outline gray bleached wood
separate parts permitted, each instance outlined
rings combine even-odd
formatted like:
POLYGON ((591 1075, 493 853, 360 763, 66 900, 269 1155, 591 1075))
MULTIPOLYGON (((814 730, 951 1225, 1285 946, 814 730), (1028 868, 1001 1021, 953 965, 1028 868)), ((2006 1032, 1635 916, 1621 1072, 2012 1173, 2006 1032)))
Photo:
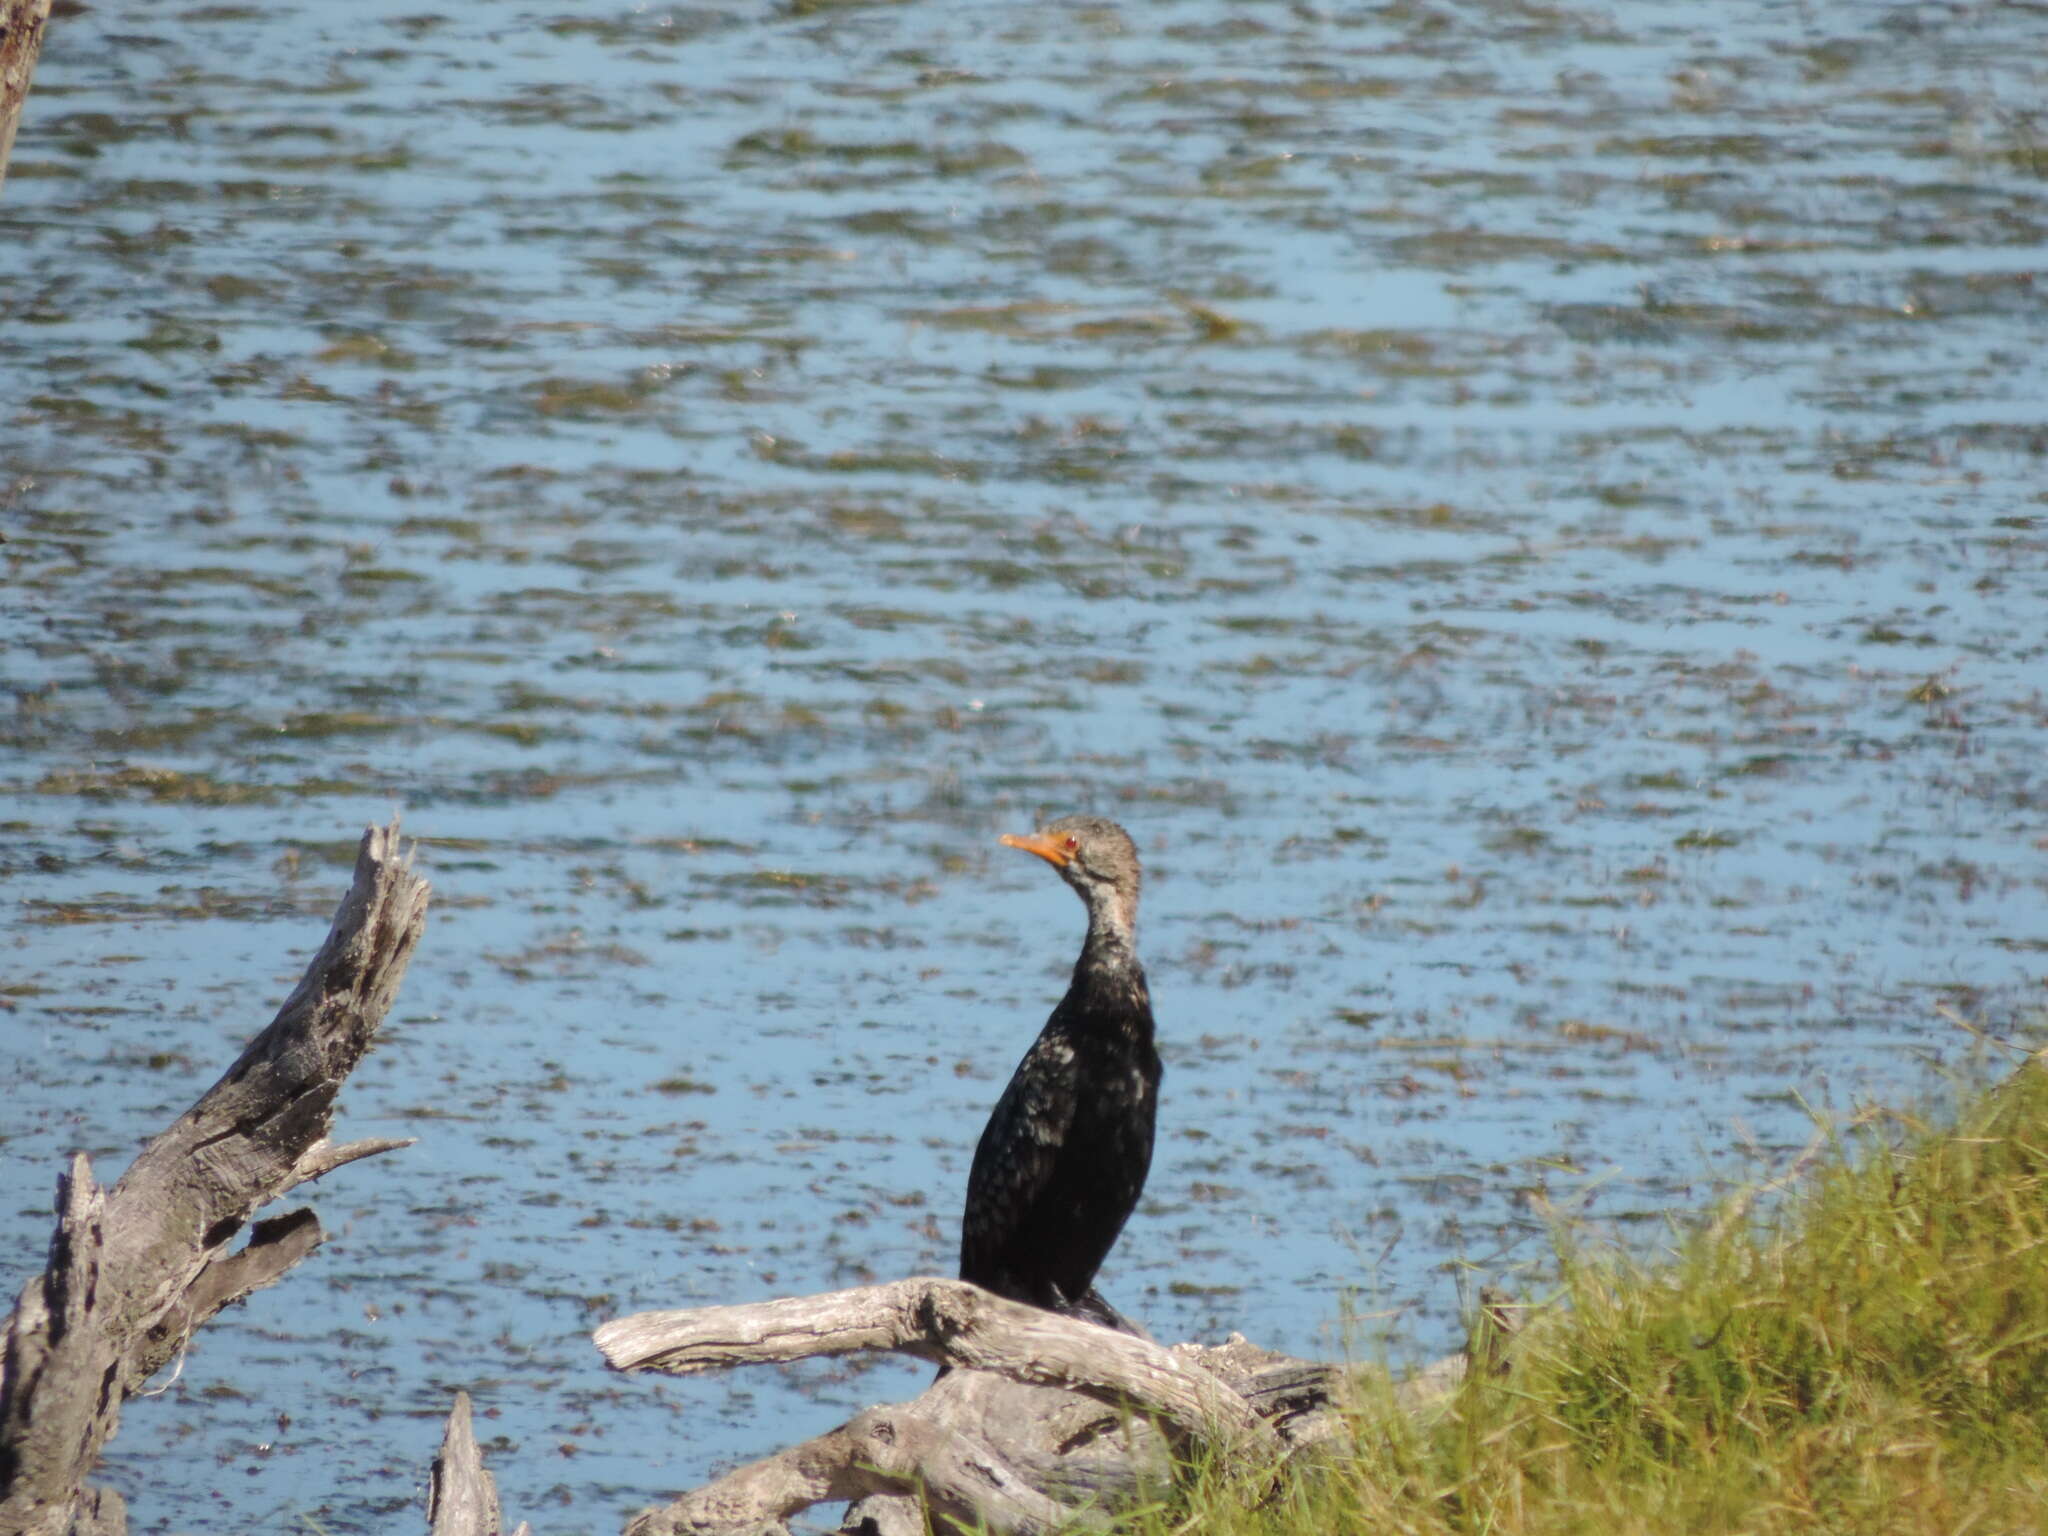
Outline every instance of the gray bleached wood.
POLYGON ((0 184, 4 184, 16 132, 51 11, 51 0, 0 0, 0 184))
POLYGON ((1155 1343, 992 1295, 965 1281, 920 1277, 815 1296, 675 1312, 644 1313, 604 1324, 593 1338, 617 1370, 655 1369, 679 1375, 745 1363, 769 1363, 884 1349, 954 1368, 992 1372, 1020 1382, 1056 1385, 1159 1418, 1183 1434, 1226 1444, 1241 1454, 1274 1460, 1282 1449, 1273 1431, 1239 1397, 1205 1372, 1190 1369, 1155 1343))
POLYGON ((1040 1536, 1070 1522, 1072 1510, 1017 1477, 994 1449, 956 1427, 919 1411, 926 1399, 917 1404, 868 1409, 835 1430, 743 1468, 683 1496, 664 1508, 645 1510, 626 1525, 628 1536, 682 1536, 686 1533, 781 1531, 791 1517, 818 1503, 850 1501, 919 1487, 933 1512, 1025 1536, 1040 1536))
MULTIPOLYGON (((474 1434, 471 1399, 467 1393, 458 1391, 431 1474, 428 1510, 430 1536, 501 1536, 501 1512, 495 1481, 485 1468, 474 1434)), ((527 1536, 528 1528, 523 1522, 513 1536, 527 1536)))
MULTIPOLYGON (((1289 1455, 1341 1434, 1351 1371, 1273 1354, 1234 1336, 1222 1346, 1160 1345, 993 1296, 966 1282, 926 1277, 832 1293, 742 1305, 637 1314, 601 1325, 594 1340, 613 1368, 683 1374, 871 1350, 899 1352, 949 1368, 912 1403, 868 1409, 837 1429, 728 1474, 630 1521, 627 1536, 731 1536, 786 1532, 789 1519, 818 1502, 853 1500, 843 1528, 876 1536, 923 1536, 933 1515, 1022 1536, 1039 1536, 1127 1502, 1170 1478, 1174 1451, 1200 1440, 1237 1474, 1246 1497, 1263 1496, 1289 1455)), ((1465 1372, 1463 1354, 1429 1368, 1394 1394, 1402 1409, 1420 1414, 1441 1404, 1465 1372)), ((1504 1338, 1514 1324, 1495 1298, 1482 1298, 1485 1338, 1504 1338)), ((1505 1357, 1491 1347, 1479 1357, 1498 1370, 1505 1357)))
POLYGON ((410 1143, 383 1139, 336 1146, 328 1140, 336 1094, 369 1047, 393 999, 424 927, 429 888, 400 851, 396 822, 363 836, 351 885, 324 941, 284 1006, 221 1079, 177 1122, 147 1145, 112 1190, 101 1190, 81 1154, 60 1183, 58 1225, 45 1272, 28 1282, 0 1340, 0 1536, 119 1536, 127 1524, 119 1497, 84 1482, 118 1425, 122 1400, 180 1352, 192 1332, 223 1307, 278 1279, 323 1239, 316 1216, 304 1209, 255 1224, 241 1250, 228 1248, 262 1205, 347 1162, 410 1143))

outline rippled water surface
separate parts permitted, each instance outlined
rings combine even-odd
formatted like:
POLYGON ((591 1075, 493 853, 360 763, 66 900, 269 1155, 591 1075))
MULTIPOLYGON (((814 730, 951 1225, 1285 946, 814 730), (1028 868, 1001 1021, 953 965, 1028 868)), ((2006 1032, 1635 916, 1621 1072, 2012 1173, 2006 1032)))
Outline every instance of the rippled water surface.
POLYGON ((620 1513, 916 1387, 920 1372, 852 1364, 675 1384, 606 1375, 586 1331, 620 1311, 808 1291, 948 1267, 973 1137, 1065 980, 1082 914, 1044 867, 993 842, 1047 811, 1099 809, 1131 827, 1150 868, 1142 930, 1168 1061, 1159 1159, 1104 1289, 1161 1333, 1337 1351, 1347 1309, 1416 1355, 1456 1339, 1461 1274, 1536 1284, 1544 1197, 1640 1233, 1809 1136, 1803 1107, 1930 1092, 1969 1047, 1947 1013, 2038 1040, 2048 981, 2048 295, 2048 56, 2039 9, 2016 5, 854 5, 72 8, 53 23, 0 207, 0 875, 0 1269, 38 1266, 62 1154, 82 1145, 109 1176, 233 1058, 323 933, 361 826, 401 809, 438 897, 398 1012, 346 1096, 345 1131, 423 1138, 313 1192, 335 1240, 284 1283, 209 1326, 168 1391, 131 1407, 109 1471, 147 1530, 404 1530, 454 1388, 473 1391, 510 1513, 549 1533, 616 1530, 620 1513))

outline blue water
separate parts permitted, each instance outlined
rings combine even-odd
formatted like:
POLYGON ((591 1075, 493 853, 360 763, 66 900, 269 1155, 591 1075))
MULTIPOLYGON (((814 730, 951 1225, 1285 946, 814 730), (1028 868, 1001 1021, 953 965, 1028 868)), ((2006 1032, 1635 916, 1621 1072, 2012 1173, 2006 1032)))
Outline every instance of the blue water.
POLYGON ((107 1177, 212 1081, 285 993, 339 898, 359 828, 401 812, 437 894, 428 934, 385 1035, 346 1092, 341 1133, 422 1137, 311 1192, 334 1240, 284 1283, 210 1325, 162 1395, 131 1405, 107 1472, 151 1530, 385 1530, 413 1514, 453 1391, 470 1389, 511 1519, 580 1532, 919 1385, 911 1368, 853 1363, 677 1383, 607 1375, 587 1332, 624 1311, 798 1293, 950 1267, 970 1148, 1008 1072, 1061 990, 1082 925, 1072 896, 993 839, 1072 808, 1118 816, 1147 859, 1142 927, 1168 1069, 1154 1178, 1102 1281, 1163 1337, 1249 1336, 1303 1354, 1364 1347, 1423 1357, 1456 1342, 1461 1280, 1542 1290, 1541 1195, 1637 1242, 1806 1142, 1811 1106, 1943 1096, 1947 1074, 1992 1069, 1943 1009, 2038 1043, 2048 978, 2042 799, 2048 316, 2035 289, 2048 218, 2033 121, 2044 57, 2020 11, 1612 5, 1598 14, 1234 6, 972 8, 929 2, 775 9, 86 11, 53 24, 0 206, 0 677, 13 697, 0 764, 0 1258, 18 1279, 42 1261, 56 1170, 80 1147, 107 1177))

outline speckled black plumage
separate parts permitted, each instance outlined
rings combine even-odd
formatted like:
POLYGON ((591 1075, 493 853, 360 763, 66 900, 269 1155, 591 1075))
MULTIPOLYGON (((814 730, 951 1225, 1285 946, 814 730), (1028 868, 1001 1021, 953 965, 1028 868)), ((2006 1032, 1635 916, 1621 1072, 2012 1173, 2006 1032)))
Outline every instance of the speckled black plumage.
POLYGON ((1123 829, 1100 817, 1068 817, 1051 823, 1029 839, 1004 840, 1054 862, 1088 907, 1089 930, 1068 991, 1017 1068, 980 1138, 970 1175, 962 1227, 961 1277, 996 1293, 1050 1309, 1114 1318, 1089 1287, 1142 1193, 1152 1154, 1160 1065, 1147 984, 1133 944, 1140 871, 1134 846, 1123 829))

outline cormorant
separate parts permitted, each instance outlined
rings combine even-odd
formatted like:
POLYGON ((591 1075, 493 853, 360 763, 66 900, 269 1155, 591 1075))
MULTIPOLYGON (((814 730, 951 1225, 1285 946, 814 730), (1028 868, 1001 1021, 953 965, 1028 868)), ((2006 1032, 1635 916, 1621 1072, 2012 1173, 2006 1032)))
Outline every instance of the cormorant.
POLYGON ((1133 944, 1141 872, 1135 847, 1124 829, 1103 817, 1071 816, 1052 821, 1031 836, 1004 835, 1002 843, 1036 854, 1055 866, 1088 908, 1088 929, 1069 990, 1016 1070, 980 1137, 970 1175, 962 1227, 960 1277, 1006 1297, 1129 1327, 1090 1287, 1140 1196, 1151 1161, 1160 1070, 1146 979, 1133 944))

